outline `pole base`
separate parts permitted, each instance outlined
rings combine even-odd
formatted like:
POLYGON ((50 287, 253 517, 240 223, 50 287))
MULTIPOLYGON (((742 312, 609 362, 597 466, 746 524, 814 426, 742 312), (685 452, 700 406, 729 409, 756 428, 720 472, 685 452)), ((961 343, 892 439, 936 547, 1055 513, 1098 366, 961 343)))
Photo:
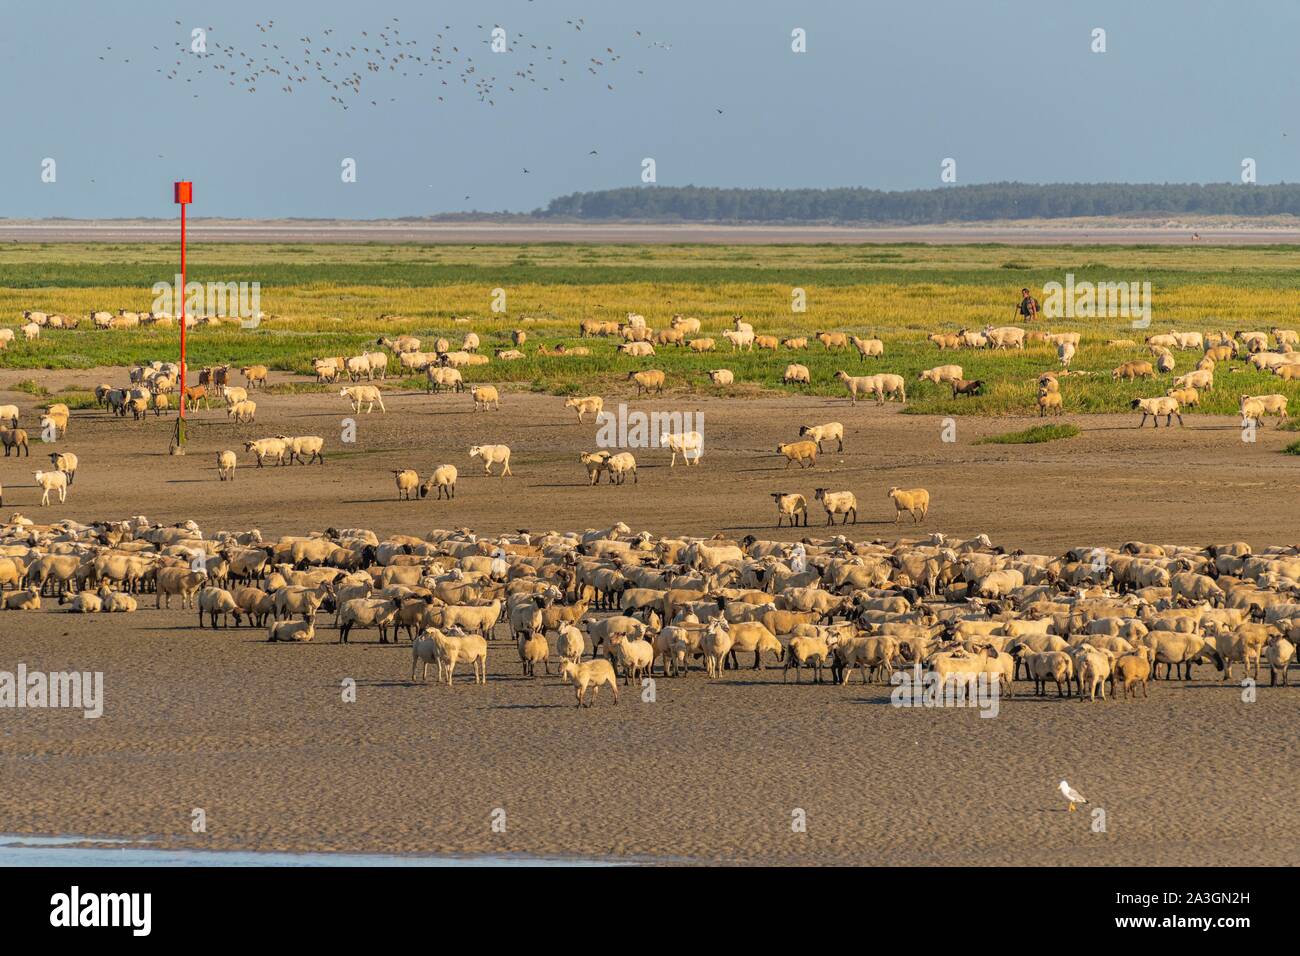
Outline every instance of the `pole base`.
POLYGON ((176 426, 173 431, 168 453, 173 456, 183 456, 185 453, 184 445, 185 437, 185 422, 183 418, 177 417, 176 426))

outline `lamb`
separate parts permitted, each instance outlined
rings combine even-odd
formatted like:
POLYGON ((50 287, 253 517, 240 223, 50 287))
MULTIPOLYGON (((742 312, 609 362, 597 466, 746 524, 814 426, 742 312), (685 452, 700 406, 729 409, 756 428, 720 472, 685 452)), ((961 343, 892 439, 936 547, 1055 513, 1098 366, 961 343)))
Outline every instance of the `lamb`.
POLYGON ((950 364, 936 367, 922 371, 919 376, 918 381, 931 381, 937 384, 962 380, 964 376, 962 366, 950 364))
POLYGON ((458 471, 454 465, 444 464, 436 468, 430 478, 420 488, 420 497, 425 497, 431 490, 436 491, 436 500, 445 497, 449 500, 455 498, 455 488, 458 475, 458 471))
POLYGON ((844 426, 839 422, 832 422, 821 425, 813 426, 800 426, 799 435, 817 443, 820 452, 822 442, 834 439, 838 442, 837 452, 844 452, 843 440, 844 426))
POLYGON ((607 659, 599 658, 583 663, 576 663, 572 661, 565 661, 561 669, 565 682, 574 681, 578 708, 593 705, 601 687, 607 685, 611 688, 616 706, 618 702, 618 690, 616 676, 613 666, 607 659), (590 703, 585 702, 588 688, 592 690, 590 703))
POLYGON ((806 528, 808 519, 806 498, 800 494, 790 494, 779 492, 771 494, 778 509, 778 528, 781 527, 782 518, 789 518, 791 528, 799 525, 799 516, 803 515, 803 523, 806 528))
POLYGON ((380 389, 375 386, 367 385, 346 387, 340 390, 340 396, 348 399, 354 413, 359 413, 363 404, 367 413, 373 412, 374 404, 378 404, 382 412, 386 412, 380 389))
POLYGON ((806 337, 790 337, 781 341, 782 346, 790 350, 806 350, 808 346, 808 341, 806 337))
POLYGON ((1037 400, 1040 418, 1048 414, 1060 415, 1063 411, 1063 404, 1062 397, 1059 392, 1050 390, 1046 388, 1039 388, 1037 400))
POLYGON ((37 484, 42 490, 41 506, 48 506, 50 502, 50 493, 57 490, 59 502, 65 503, 68 485, 68 476, 61 471, 35 471, 34 476, 37 484))
POLYGON ((296 620, 286 621, 272 621, 268 628, 268 642, 292 642, 305 643, 314 639, 314 619, 303 621, 296 620))
POLYGON ((815 493, 815 499, 822 502, 827 515, 827 524, 832 526, 834 514, 843 514, 841 524, 848 523, 850 512, 852 515, 854 524, 856 524, 857 506, 855 495, 851 491, 829 492, 824 488, 816 488, 815 493))
POLYGON ((962 339, 957 334, 951 333, 933 333, 926 336, 927 340, 935 344, 940 351, 949 349, 956 350, 960 348, 962 344, 962 339))
POLYGON ((8 404, 6 405, 0 405, 0 423, 7 422, 9 428, 16 429, 18 425, 19 415, 18 405, 8 404))
POLYGON ((499 409, 499 394, 497 389, 490 385, 479 385, 473 387, 471 393, 475 410, 499 409))
POLYGON ((1076 345, 1068 341, 1058 343, 1057 350, 1058 360, 1062 367, 1068 370, 1071 362, 1076 352, 1076 345))
POLYGON ((896 514, 895 523, 900 522, 902 514, 908 513, 913 517, 914 523, 918 523, 926 518, 930 502, 930 496, 928 491, 922 488, 903 490, 892 486, 887 493, 887 497, 891 498, 895 504, 896 514))
POLYGON ((674 434, 666 434, 661 437, 661 445, 669 449, 672 453, 670 468, 675 467, 676 457, 680 454, 683 458, 684 464, 698 466, 702 453, 703 437, 698 431, 690 431, 674 434))
POLYGON ((590 396, 582 398, 570 398, 565 401, 565 408, 571 408, 576 409, 579 423, 584 423, 585 415, 589 413, 593 415, 593 420, 598 420, 603 409, 603 398, 599 396, 590 396))
POLYGON ((1166 418, 1166 426, 1170 427, 1172 417, 1178 417, 1181 428, 1183 424, 1179 404, 1173 397, 1166 396, 1162 397, 1133 399, 1130 403, 1130 408, 1142 410, 1142 419, 1139 424, 1139 429, 1143 426, 1147 417, 1152 417, 1154 426, 1158 428, 1158 417, 1163 414, 1166 418))
POLYGON ((75 595, 70 601, 65 595, 60 597, 60 605, 67 603, 67 612, 72 613, 98 613, 102 611, 102 600, 96 593, 83 591, 75 595))
POLYGON ((482 458, 484 462, 485 474, 490 475, 492 465, 498 463, 502 464, 501 478, 513 474, 510 469, 509 463, 511 451, 507 445, 477 445, 470 448, 468 454, 471 459, 482 458))
POLYGON ((0 444, 3 444, 5 451, 5 457, 9 457, 11 450, 15 452, 15 457, 21 457, 24 453, 30 458, 30 450, 27 433, 24 429, 12 428, 0 428, 0 444))
POLYGON ((653 369, 629 373, 628 379, 636 382, 638 398, 643 392, 647 394, 653 391, 657 394, 662 394, 666 374, 662 370, 653 369))
POLYGON ((783 373, 782 380, 782 384, 811 384, 811 375, 809 370, 806 366, 796 363, 792 363, 787 365, 783 373))
POLYGON ((1171 388, 1166 393, 1167 397, 1172 398, 1182 406, 1196 407, 1200 405, 1199 392, 1195 389, 1189 388, 1185 389, 1171 388))
POLYGON ((778 445, 775 454, 784 455, 787 459, 786 469, 793 463, 798 462, 801 468, 808 467, 815 467, 818 450, 818 445, 815 441, 805 440, 778 445), (804 465, 805 460, 808 464, 804 465))
POLYGON ((224 450, 217 453, 217 467, 220 481, 234 480, 234 474, 237 464, 237 457, 235 452, 230 450, 224 450))
POLYGON ((727 369, 716 369, 707 371, 712 384, 716 386, 727 386, 734 384, 734 375, 732 371, 727 369))

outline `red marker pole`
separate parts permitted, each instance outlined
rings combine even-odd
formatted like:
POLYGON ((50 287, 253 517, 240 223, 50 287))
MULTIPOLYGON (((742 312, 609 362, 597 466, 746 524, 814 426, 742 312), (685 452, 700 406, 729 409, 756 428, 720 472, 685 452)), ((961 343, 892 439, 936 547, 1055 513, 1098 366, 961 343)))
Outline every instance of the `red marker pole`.
POLYGON ((172 447, 172 454, 182 454, 185 437, 186 375, 187 365, 186 342, 187 333, 185 312, 186 260, 186 207, 192 200, 192 183, 188 181, 174 182, 174 202, 181 206, 181 287, 179 291, 180 305, 180 406, 176 432, 172 447))

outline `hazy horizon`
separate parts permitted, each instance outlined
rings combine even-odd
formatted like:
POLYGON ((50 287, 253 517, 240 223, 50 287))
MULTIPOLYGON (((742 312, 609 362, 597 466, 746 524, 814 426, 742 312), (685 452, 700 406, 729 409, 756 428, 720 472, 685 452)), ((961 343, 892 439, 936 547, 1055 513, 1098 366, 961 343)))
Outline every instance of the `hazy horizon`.
POLYGON ((1281 69, 1300 22, 1300 10, 1208 0, 1134 8, 1109 1, 1046 16, 1029 0, 974 6, 943 0, 921 9, 725 0, 706 5, 664 0, 651 9, 515 0, 434 10, 410 0, 369 5, 228 3, 215 15, 190 2, 113 7, 83 2, 14 10, 0 42, 0 71, 11 90, 12 147, 0 159, 0 173, 8 184, 0 216, 12 218, 173 217, 169 183, 181 177, 196 181, 195 217, 373 219, 477 212, 527 213, 566 193, 641 185, 642 161, 654 158, 657 185, 780 189, 854 187, 895 191, 939 187, 942 160, 956 159, 956 183, 1238 182, 1243 158, 1255 159, 1259 184, 1300 180, 1299 134, 1284 121, 1298 81, 1281 69), (490 30, 500 24, 512 52, 492 53, 490 30), (189 52, 193 28, 205 30, 206 58, 189 52), (807 53, 790 50, 794 28, 806 30, 807 53), (1106 30, 1106 53, 1092 53, 1094 28, 1106 30), (356 182, 340 180, 345 158, 356 160, 356 182), (42 161, 56 161, 56 181, 42 182, 42 161), (356 73, 360 92, 333 87, 356 73), (237 48, 254 61, 224 55, 237 48))

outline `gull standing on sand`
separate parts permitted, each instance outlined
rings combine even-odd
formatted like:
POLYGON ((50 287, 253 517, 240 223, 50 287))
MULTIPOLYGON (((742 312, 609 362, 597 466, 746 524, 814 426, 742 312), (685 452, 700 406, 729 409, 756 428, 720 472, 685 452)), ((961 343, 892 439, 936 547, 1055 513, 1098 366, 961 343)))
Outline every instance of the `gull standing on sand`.
POLYGON ((1088 802, 1084 797, 1075 790, 1063 779, 1059 785, 1060 792, 1064 795, 1069 802, 1069 812, 1075 812, 1077 808, 1075 804, 1087 804, 1088 802))

